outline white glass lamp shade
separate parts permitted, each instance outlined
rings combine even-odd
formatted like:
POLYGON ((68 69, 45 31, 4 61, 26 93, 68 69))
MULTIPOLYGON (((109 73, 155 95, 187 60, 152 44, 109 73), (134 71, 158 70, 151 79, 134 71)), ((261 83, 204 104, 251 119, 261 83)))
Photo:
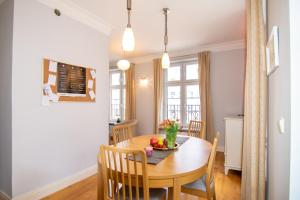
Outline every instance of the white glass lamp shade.
POLYGON ((164 52, 164 53, 162 57, 162 62, 161 60, 162 64, 162 68, 165 69, 169 68, 170 64, 170 60, 169 56, 167 52, 164 52))
POLYGON ((117 65, 119 69, 124 71, 129 69, 130 67, 130 62, 128 60, 122 59, 123 60, 119 60, 117 63, 117 65))
POLYGON ((124 51, 133 51, 135 48, 135 42, 134 35, 133 31, 131 27, 127 27, 124 32, 123 34, 122 43, 122 47, 124 51))

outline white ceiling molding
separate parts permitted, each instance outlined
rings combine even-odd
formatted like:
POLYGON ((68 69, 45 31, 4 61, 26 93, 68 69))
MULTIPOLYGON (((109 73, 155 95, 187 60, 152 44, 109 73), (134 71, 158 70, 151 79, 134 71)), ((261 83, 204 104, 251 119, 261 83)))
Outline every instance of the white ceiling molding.
MULTIPOLYGON (((169 52, 169 54, 171 58, 171 60, 184 59, 189 58, 194 56, 195 57, 197 53, 201 52, 202 51, 207 51, 216 52, 227 51, 246 48, 245 40, 236 40, 238 41, 233 41, 221 43, 211 44, 199 46, 197 47, 184 50, 174 51, 169 52)), ((129 61, 136 64, 150 62, 152 62, 153 59, 158 58, 162 56, 162 53, 157 53, 149 55, 145 56, 139 57, 128 58, 129 61)), ((110 62, 111 66, 114 66, 116 61, 114 61, 110 62)))
POLYGON ((59 0, 36 0, 39 2, 53 9, 59 9, 63 15, 67 16, 94 29, 108 36, 109 36, 113 27, 102 19, 96 15, 85 9, 81 7, 69 0, 63 0, 65 1, 59 0))

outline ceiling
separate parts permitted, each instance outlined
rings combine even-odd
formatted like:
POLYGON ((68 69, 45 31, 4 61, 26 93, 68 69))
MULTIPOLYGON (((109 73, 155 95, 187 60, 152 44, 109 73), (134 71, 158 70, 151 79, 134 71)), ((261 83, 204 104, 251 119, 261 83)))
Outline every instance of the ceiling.
POLYGON ((167 7, 170 9, 168 24, 169 34, 169 43, 168 47, 169 51, 175 51, 188 49, 203 45, 232 41, 244 39, 245 35, 245 0, 132 0, 132 26, 135 36, 136 44, 136 48, 134 52, 129 54, 124 55, 121 46, 122 35, 127 23, 126 0, 91 0, 87 1, 77 0, 70 0, 74 3, 98 16, 113 27, 110 39, 110 60, 115 60, 121 57, 136 57, 163 52, 164 18, 162 12, 162 8, 167 7))

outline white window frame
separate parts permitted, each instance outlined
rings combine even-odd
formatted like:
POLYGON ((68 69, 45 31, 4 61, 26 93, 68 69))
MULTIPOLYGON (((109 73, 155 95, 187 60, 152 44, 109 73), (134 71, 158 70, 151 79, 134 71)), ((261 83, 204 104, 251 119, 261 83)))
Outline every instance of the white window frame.
MULTIPOLYGON (((186 94, 186 86, 191 85, 200 85, 199 81, 200 77, 197 78, 199 79, 186 80, 186 66, 189 65, 194 64, 198 64, 197 59, 192 59, 194 60, 184 61, 180 61, 171 63, 170 68, 172 67, 176 67, 180 66, 180 80, 178 81, 168 81, 168 77, 167 70, 164 70, 164 86, 163 91, 164 89, 163 108, 163 115, 164 119, 168 119, 168 92, 167 88, 170 86, 180 86, 180 120, 182 124, 183 127, 188 127, 188 124, 186 123, 187 119, 186 110, 187 101, 186 94)), ((199 119, 200 121, 201 116, 200 114, 199 119)), ((200 104, 201 106, 201 101, 200 104)))
POLYGON ((125 120, 125 108, 124 89, 126 88, 125 83, 124 77, 124 73, 122 70, 118 70, 114 69, 116 70, 110 70, 109 72, 110 90, 110 121, 115 121, 118 119, 113 119, 112 116, 112 90, 115 89, 119 89, 120 93, 120 103, 119 107, 120 111, 120 119, 121 121, 125 120), (112 74, 120 74, 120 85, 112 85, 112 74))

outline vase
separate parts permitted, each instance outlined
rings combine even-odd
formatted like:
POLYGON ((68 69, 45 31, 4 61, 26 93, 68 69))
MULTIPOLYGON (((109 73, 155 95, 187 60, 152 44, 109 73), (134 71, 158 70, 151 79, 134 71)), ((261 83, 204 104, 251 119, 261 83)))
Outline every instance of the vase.
POLYGON ((169 149, 173 149, 175 146, 177 135, 177 131, 170 131, 170 130, 168 131, 167 129, 166 134, 167 146, 169 149))

